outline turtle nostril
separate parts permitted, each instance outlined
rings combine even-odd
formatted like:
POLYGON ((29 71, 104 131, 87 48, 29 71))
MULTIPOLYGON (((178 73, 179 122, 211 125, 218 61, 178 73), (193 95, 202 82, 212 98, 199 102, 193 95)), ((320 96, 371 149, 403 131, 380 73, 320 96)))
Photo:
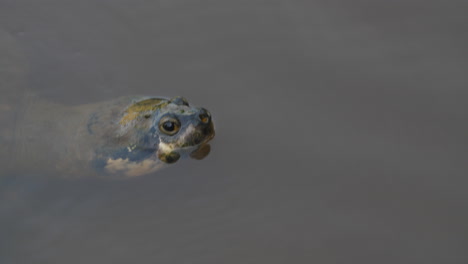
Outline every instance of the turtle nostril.
POLYGON ((203 108, 200 110, 199 117, 202 123, 206 124, 210 122, 211 117, 210 113, 205 109, 203 108))
POLYGON ((202 123, 207 124, 210 120, 209 116, 205 115, 201 115, 199 116, 202 123))

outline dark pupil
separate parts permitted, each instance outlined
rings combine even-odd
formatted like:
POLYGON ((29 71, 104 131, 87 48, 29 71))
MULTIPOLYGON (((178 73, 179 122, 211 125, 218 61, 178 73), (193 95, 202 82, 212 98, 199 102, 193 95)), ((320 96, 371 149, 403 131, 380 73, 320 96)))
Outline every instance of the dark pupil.
POLYGON ((175 127, 173 122, 169 121, 165 121, 167 122, 164 122, 163 127, 165 130, 170 132, 174 131, 175 127))

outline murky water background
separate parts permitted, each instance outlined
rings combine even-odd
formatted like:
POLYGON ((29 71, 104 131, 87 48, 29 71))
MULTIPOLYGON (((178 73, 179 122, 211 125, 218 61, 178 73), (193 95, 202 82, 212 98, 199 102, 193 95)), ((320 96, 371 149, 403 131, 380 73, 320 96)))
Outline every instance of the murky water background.
POLYGON ((178 1, 26 1, 0 0, 0 30, 9 37, 0 38, 3 96, 12 95, 12 88, 30 90, 50 100, 72 105, 99 101, 131 94, 172 96, 183 95, 193 104, 203 106, 213 112, 218 132, 210 156, 201 162, 186 161, 154 175, 127 181, 105 181, 93 179, 65 180, 53 175, 3 175, 0 184, 0 263, 25 263, 468 263, 468 232, 467 69, 468 63, 466 1, 256 1, 178 1))

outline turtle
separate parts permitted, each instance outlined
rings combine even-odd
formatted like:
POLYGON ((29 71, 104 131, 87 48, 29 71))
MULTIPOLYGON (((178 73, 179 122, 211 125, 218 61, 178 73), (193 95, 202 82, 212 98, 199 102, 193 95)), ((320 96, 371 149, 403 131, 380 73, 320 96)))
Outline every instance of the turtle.
MULTIPOLYGON (((67 105, 53 102, 24 91, 18 100, 0 100, 0 139, 1 143, 0 158, 6 163, 0 171, 9 172, 53 172, 68 176, 87 175, 125 177, 134 177, 153 173, 169 164, 173 164, 182 158, 187 157, 200 160, 206 157, 210 151, 209 141, 213 139, 215 132, 213 120, 209 111, 202 107, 192 107, 184 97, 176 96, 171 98, 150 96, 125 96, 101 102, 78 105, 67 105)), ((6 80, 11 74, 8 65, 0 69, 0 78, 6 80)), ((3 81, 4 86, 16 86, 16 83, 3 81)), ((0 44, 2 34, 0 30, 0 44)))

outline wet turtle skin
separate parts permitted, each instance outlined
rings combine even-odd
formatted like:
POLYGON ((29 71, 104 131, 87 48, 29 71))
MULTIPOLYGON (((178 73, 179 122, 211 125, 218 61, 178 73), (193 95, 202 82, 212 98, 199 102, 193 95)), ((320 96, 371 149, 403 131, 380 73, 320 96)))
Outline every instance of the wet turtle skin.
POLYGON ((195 159, 203 159, 211 151, 208 142, 214 137, 215 132, 211 114, 204 108, 190 106, 184 97, 175 97, 171 99, 151 97, 124 97, 105 102, 78 106, 66 106, 39 99, 34 96, 27 96, 17 107, 5 106, 13 109, 4 109, 4 113, 8 111, 16 114, 10 123, 14 125, 12 132, 0 138, 4 147, 0 150, 8 161, 9 171, 44 172, 54 172, 64 176, 78 176, 95 175, 107 177, 133 177, 153 173, 169 164, 173 164, 183 157, 191 157, 195 159))

